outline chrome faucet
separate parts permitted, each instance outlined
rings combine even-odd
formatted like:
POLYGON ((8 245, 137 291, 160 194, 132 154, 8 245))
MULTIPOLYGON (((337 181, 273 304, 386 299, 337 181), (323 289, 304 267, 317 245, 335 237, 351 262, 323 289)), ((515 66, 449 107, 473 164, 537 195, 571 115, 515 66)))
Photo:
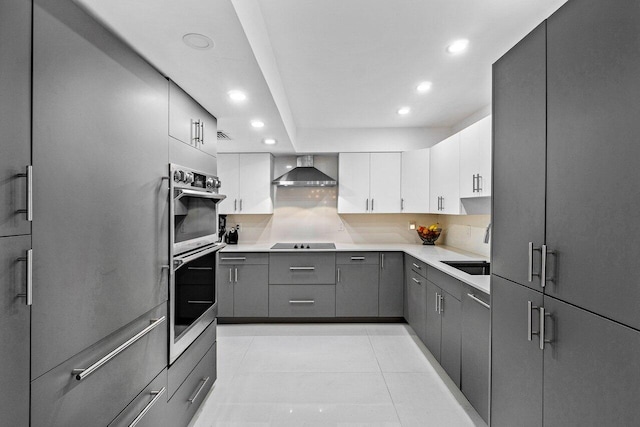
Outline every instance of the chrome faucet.
POLYGON ((490 239, 491 223, 489 223, 486 229, 484 240, 484 243, 487 244, 488 244, 490 239))

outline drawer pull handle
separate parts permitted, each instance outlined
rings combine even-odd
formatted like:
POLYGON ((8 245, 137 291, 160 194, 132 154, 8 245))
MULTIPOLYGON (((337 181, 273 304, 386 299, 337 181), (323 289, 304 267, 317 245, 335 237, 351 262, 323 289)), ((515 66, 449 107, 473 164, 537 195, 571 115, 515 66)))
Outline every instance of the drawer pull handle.
POLYGON ((313 300, 289 300, 289 303, 292 304, 313 304, 316 302, 313 300))
POLYGON ((26 305, 31 306, 33 299, 33 249, 26 250, 26 257, 18 258, 18 261, 26 261, 26 289, 25 293, 17 294, 17 297, 24 297, 26 300, 26 305))
POLYGON ((211 304, 215 303, 213 301, 203 300, 187 300, 188 304, 211 304))
POLYGON ((363 256, 351 256, 351 260, 354 261, 364 261, 365 259, 365 257, 363 256))
POLYGON ((245 261, 246 259, 246 257, 221 257, 221 260, 224 261, 245 261))
POLYGON ((19 209, 15 212, 20 213, 25 213, 27 221, 33 221, 33 165, 26 165, 26 173, 20 173, 15 176, 20 177, 25 177, 27 181, 26 209, 19 209))
POLYGON ((200 271, 201 270, 208 271, 212 271, 213 269, 213 267, 187 267, 188 270, 196 270, 200 271))
POLYGON ((490 309, 490 305, 486 303, 472 294, 467 294, 467 296, 484 307, 488 309, 490 309))
POLYGON ((417 280, 416 278, 412 278, 413 281, 418 284, 421 284, 421 281, 417 280))
POLYGON ((190 404, 194 403, 198 396, 204 388, 208 381, 209 381, 210 377, 206 377, 201 380, 201 383, 199 387, 191 398, 188 399, 189 404, 190 404))
POLYGON ((166 316, 162 316, 160 319, 151 319, 152 323, 144 329, 109 353, 88 368, 84 369, 76 369, 72 370, 72 373, 78 381, 82 381, 111 360, 150 332, 166 320, 166 316))
POLYGON ((167 388, 163 387, 157 391, 151 391, 149 395, 154 396, 151 401, 147 404, 134 420, 130 423, 129 427, 135 427, 150 410, 165 392, 167 388))
POLYGON ((413 266, 418 269, 421 269, 421 266, 416 264, 417 263, 412 263, 413 266))
POLYGON ((302 267, 290 267, 290 270, 293 271, 311 271, 315 270, 315 267, 311 266, 306 266, 302 267))

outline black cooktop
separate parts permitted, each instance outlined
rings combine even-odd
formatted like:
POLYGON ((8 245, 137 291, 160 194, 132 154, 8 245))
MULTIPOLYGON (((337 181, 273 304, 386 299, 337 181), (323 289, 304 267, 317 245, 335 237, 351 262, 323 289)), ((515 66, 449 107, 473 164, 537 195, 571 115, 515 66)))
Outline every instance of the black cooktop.
POLYGON ((336 249, 335 244, 333 243, 277 243, 270 248, 272 249, 282 249, 286 250, 307 249, 326 249, 324 250, 331 249, 336 249))

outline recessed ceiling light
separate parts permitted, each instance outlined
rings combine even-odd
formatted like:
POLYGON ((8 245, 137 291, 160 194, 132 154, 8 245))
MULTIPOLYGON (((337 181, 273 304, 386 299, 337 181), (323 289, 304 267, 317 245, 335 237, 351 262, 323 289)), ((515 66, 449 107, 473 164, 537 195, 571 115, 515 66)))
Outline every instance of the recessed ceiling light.
POLYGON ((267 145, 272 145, 276 144, 277 141, 275 139, 271 138, 265 138, 264 140, 263 138, 263 143, 267 145))
POLYGON ((424 81, 419 84, 416 89, 418 92, 422 93, 426 92, 430 90, 432 86, 432 82, 426 81, 424 81))
POLYGON ((260 128, 264 127, 265 123, 259 120, 254 120, 252 121, 251 122, 251 126, 255 128, 260 128))
POLYGON ((468 47, 469 41, 470 40, 465 39, 461 39, 453 42, 449 45, 447 46, 446 51, 451 54, 455 54, 463 52, 468 47))
POLYGON ((405 115, 409 113, 410 112, 410 108, 408 107, 401 107, 401 108, 397 110, 397 114, 401 115, 405 115))
POLYGON ((228 94, 229 98, 234 101, 242 101, 246 99, 246 95, 242 92, 238 90, 231 90, 233 91, 229 91, 228 94))
POLYGON ((214 44, 211 39, 201 34, 195 33, 188 33, 183 36, 183 42, 190 47, 199 50, 205 50, 213 48, 214 44))

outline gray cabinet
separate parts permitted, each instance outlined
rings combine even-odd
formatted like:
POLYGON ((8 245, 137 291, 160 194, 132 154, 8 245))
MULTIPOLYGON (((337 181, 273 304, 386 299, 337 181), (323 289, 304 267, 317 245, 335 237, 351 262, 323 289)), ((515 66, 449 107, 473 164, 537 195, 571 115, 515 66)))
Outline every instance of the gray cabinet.
POLYGON ((32 315, 32 378, 37 378, 167 300, 168 274, 162 266, 168 264, 168 184, 161 178, 167 175, 167 136, 168 98, 167 80, 71 1, 37 1, 34 7, 33 102, 34 220, 33 224, 34 284, 32 315))
POLYGON ((169 81, 169 135, 174 138, 186 144, 213 156, 217 156, 217 120, 178 86, 173 81, 169 81))
POLYGON ((268 253, 220 253, 219 260, 218 277, 217 281, 218 289, 218 317, 268 317, 268 296, 269 292, 268 275, 268 253))
POLYGON ((404 314, 403 300, 404 302, 404 257, 402 252, 380 252, 379 284, 378 311, 379 317, 402 317, 404 314))
POLYGON ((484 420, 488 423, 489 406, 490 331, 490 311, 489 296, 472 288, 467 288, 467 292, 463 295, 462 308, 461 361, 460 386, 462 391, 473 406, 484 420))
POLYGON ((496 62, 493 67, 493 141, 492 238, 492 273, 529 287, 540 289, 540 276, 532 276, 529 282, 528 272, 536 265, 540 265, 539 251, 533 251, 534 262, 529 266, 529 243, 538 248, 545 242, 545 170, 546 130, 546 103, 545 22, 534 30, 515 47, 496 62))
POLYGON ((26 167, 31 164, 31 26, 32 2, 27 0, 3 0, 0 4, 0 55, 3 59, 0 64, 0 144, 2 151, 0 158, 0 236, 10 236, 31 233, 31 225, 25 213, 17 211, 27 209, 27 178, 17 175, 26 173, 26 167))
POLYGON ((461 335, 461 304, 459 300, 432 282, 428 280, 426 290, 427 316, 426 321, 425 344, 459 388, 460 385, 461 335))
POLYGON ((423 343, 426 343, 427 309, 427 288, 426 267, 418 271, 424 271, 425 276, 419 274, 414 271, 414 265, 419 265, 417 259, 406 255, 405 260, 405 275, 407 299, 407 306, 405 312, 405 317, 412 328, 423 343))
POLYGON ((289 318, 296 317, 301 318, 324 317, 335 317, 336 313, 336 290, 335 285, 328 285, 269 285, 269 317, 276 318, 289 318))
POLYGON ((336 254, 324 252, 320 253, 271 253, 269 259, 269 284, 328 284, 335 285, 336 277, 336 254))
POLYGON ((133 422, 136 422, 135 427, 154 427, 161 426, 165 423, 167 415, 167 371, 165 369, 120 413, 116 419, 109 423, 108 427, 130 427, 133 422))
POLYGON ((0 343, 0 388, 0 414, 2 414, 2 422, 9 426, 24 427, 29 426, 29 388, 30 324, 29 320, 30 310, 25 297, 17 296, 26 293, 27 271, 26 262, 18 260, 25 257, 31 246, 31 236, 21 236, 0 238, 0 343))
POLYGON ((367 252, 365 253, 338 253, 336 257, 336 317, 374 317, 378 316, 379 252, 367 252))

